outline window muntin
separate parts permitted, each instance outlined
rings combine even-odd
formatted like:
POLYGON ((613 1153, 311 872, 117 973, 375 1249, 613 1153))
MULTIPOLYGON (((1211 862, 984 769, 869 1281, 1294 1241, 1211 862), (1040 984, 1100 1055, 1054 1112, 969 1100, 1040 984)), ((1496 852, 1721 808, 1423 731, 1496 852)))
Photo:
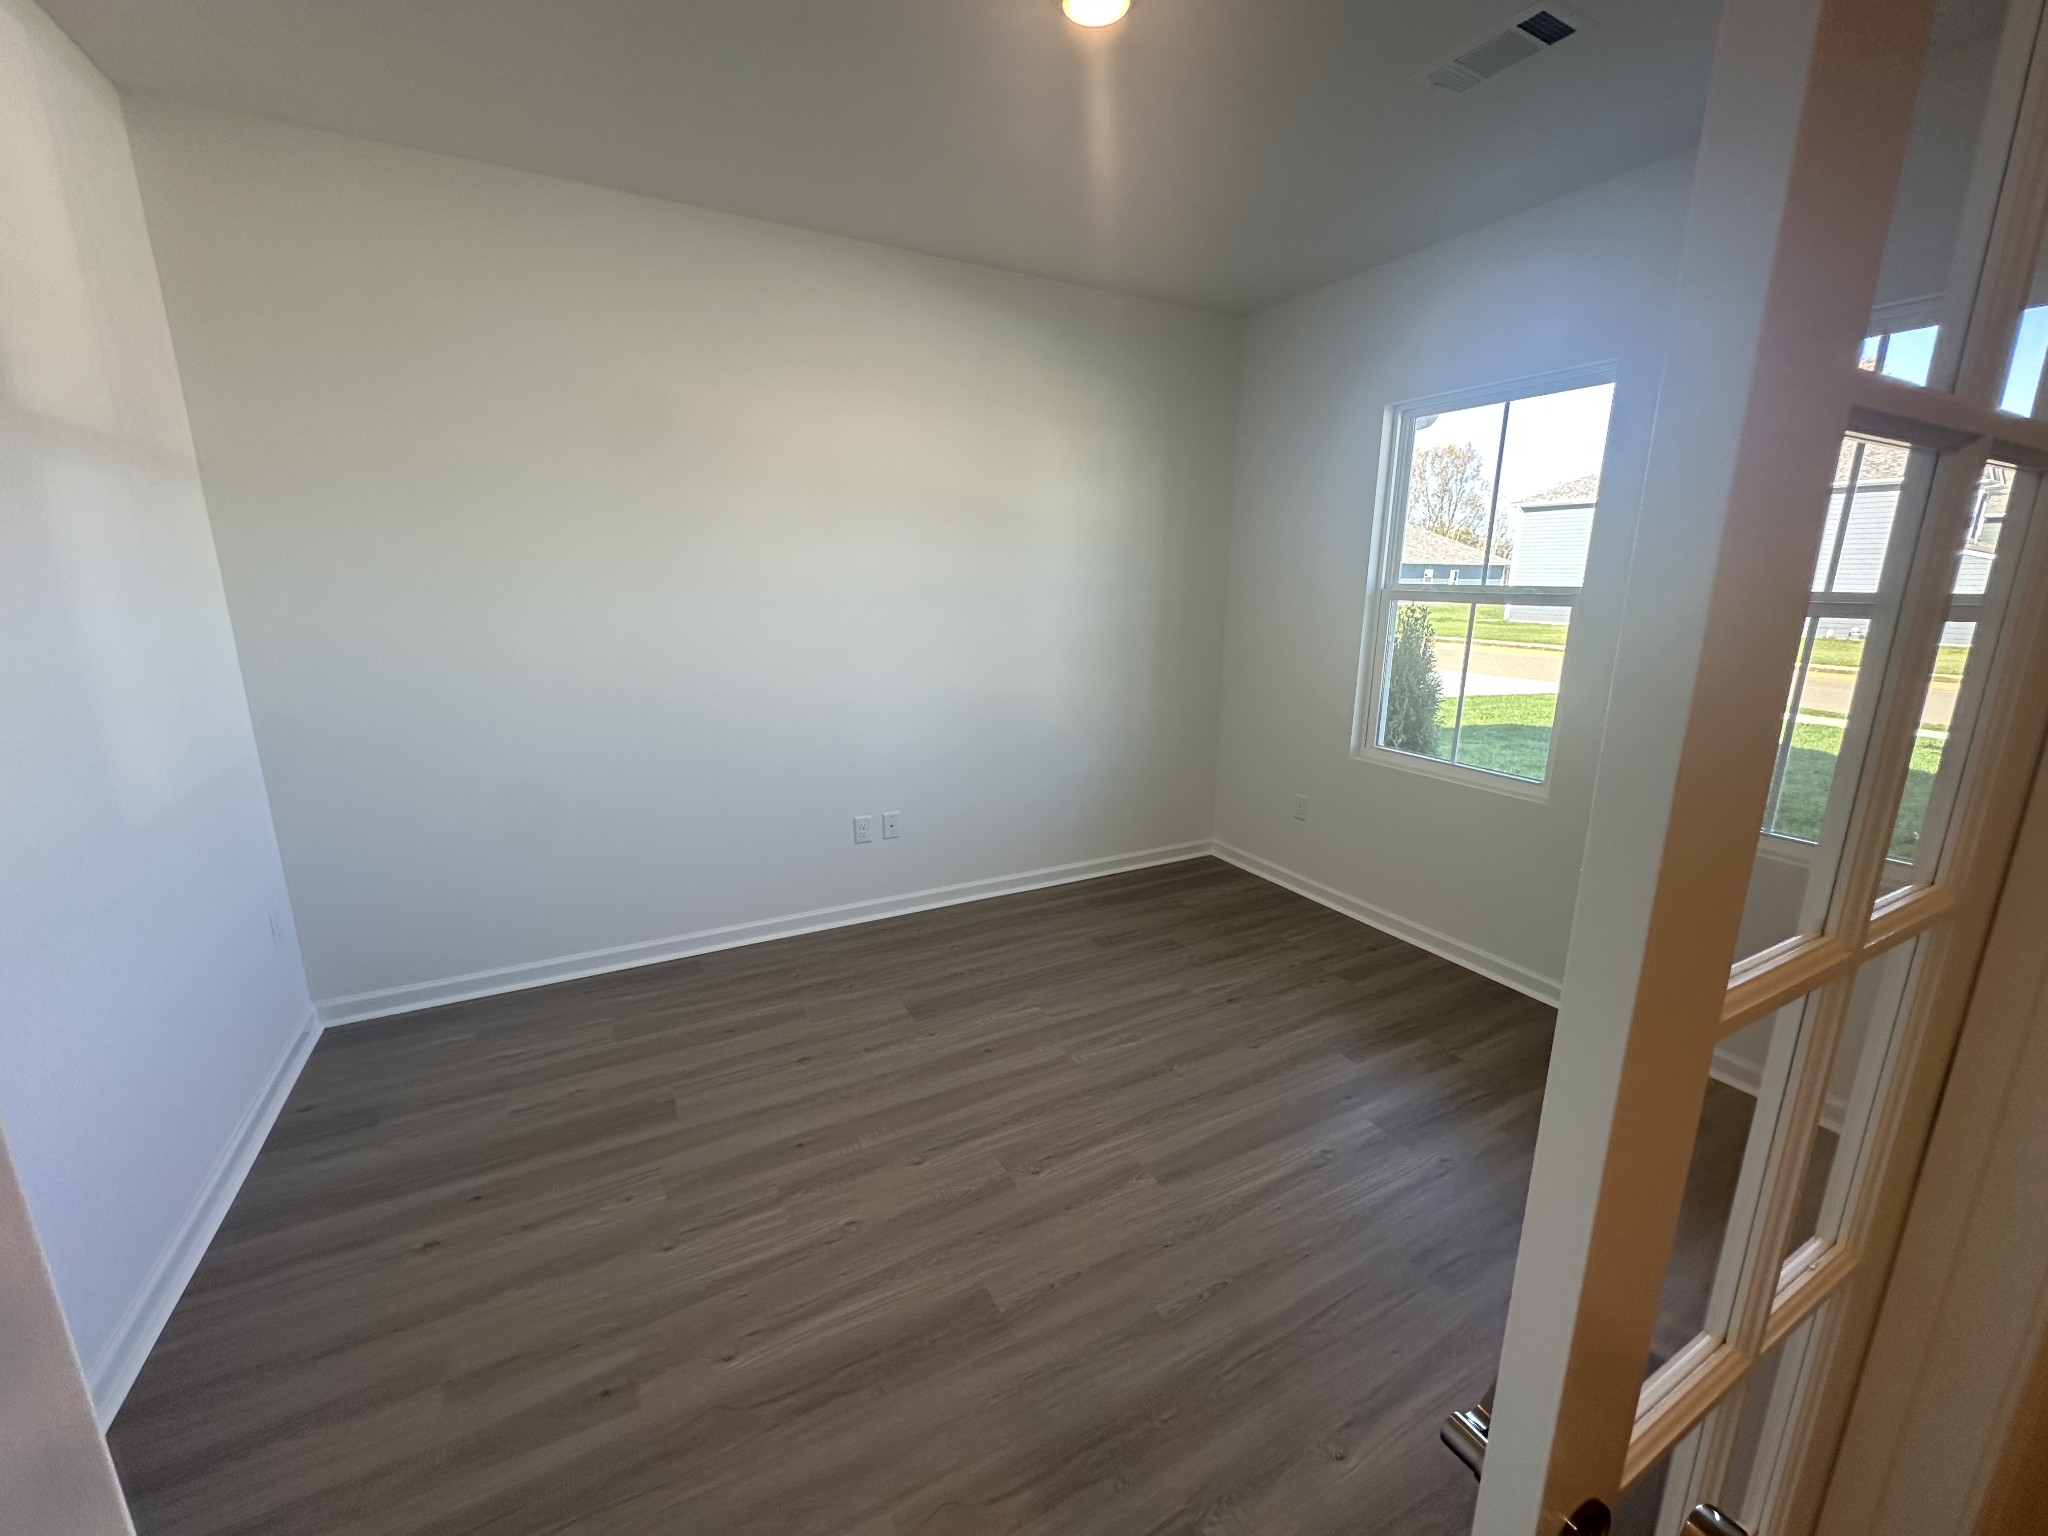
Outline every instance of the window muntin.
POLYGON ((1431 761, 1494 779, 1540 785, 1547 775, 1567 638, 1586 570, 1612 403, 1612 374, 1590 372, 1564 380, 1400 408, 1393 416, 1391 472, 1383 498, 1380 578, 1374 590, 1360 747, 1420 763, 1431 761))

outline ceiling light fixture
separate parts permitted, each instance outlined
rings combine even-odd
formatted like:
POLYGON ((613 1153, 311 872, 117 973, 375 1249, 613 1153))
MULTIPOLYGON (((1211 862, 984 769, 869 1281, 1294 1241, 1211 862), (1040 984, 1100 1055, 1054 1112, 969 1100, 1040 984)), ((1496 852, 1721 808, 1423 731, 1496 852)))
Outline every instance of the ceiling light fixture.
POLYGON ((1062 0, 1062 8, 1069 20, 1081 26, 1094 28, 1108 26, 1122 19, 1130 8, 1130 0, 1062 0))

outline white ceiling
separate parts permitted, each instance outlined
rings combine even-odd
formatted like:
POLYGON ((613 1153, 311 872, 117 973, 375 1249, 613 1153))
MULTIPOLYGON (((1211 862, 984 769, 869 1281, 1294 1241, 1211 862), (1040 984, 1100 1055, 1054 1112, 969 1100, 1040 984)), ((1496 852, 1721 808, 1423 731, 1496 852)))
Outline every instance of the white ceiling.
POLYGON ((1580 35, 1462 95, 1418 85, 1419 72, 1520 13, 1511 0, 1142 0, 1123 24, 1096 34, 1066 24, 1055 0, 43 0, 44 5, 117 83, 286 120, 1039 274, 1243 312, 1688 146, 1696 137, 1719 0, 1578 0, 1569 10, 1592 23, 1580 35))

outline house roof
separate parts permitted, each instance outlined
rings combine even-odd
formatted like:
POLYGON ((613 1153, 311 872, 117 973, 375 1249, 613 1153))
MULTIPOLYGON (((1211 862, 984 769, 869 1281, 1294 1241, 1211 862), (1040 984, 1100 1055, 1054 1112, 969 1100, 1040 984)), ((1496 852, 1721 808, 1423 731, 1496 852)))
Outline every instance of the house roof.
POLYGON ((1591 505, 1597 500, 1600 476, 1597 471, 1563 483, 1538 494, 1521 499, 1517 504, 1523 509, 1591 505))
POLYGON ((1483 558, 1479 545, 1462 541, 1426 529, 1410 526, 1404 529, 1401 559, 1404 564, 1452 565, 1481 565, 1483 558))
POLYGON ((1855 446, 1860 442, 1865 450, 1858 477, 1860 484, 1888 484, 1903 480, 1910 450, 1906 445, 1866 438, 1845 438, 1841 446, 1834 483, 1838 488, 1846 483, 1855 446))

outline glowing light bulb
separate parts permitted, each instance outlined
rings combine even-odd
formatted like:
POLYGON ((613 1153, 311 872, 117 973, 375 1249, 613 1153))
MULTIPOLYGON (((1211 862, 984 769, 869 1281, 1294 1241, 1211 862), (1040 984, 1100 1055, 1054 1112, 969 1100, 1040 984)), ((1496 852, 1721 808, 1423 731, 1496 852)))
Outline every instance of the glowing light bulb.
POLYGON ((1130 0, 1062 0, 1062 7, 1069 20, 1084 27, 1101 27, 1110 25, 1122 19, 1130 7, 1130 0))

